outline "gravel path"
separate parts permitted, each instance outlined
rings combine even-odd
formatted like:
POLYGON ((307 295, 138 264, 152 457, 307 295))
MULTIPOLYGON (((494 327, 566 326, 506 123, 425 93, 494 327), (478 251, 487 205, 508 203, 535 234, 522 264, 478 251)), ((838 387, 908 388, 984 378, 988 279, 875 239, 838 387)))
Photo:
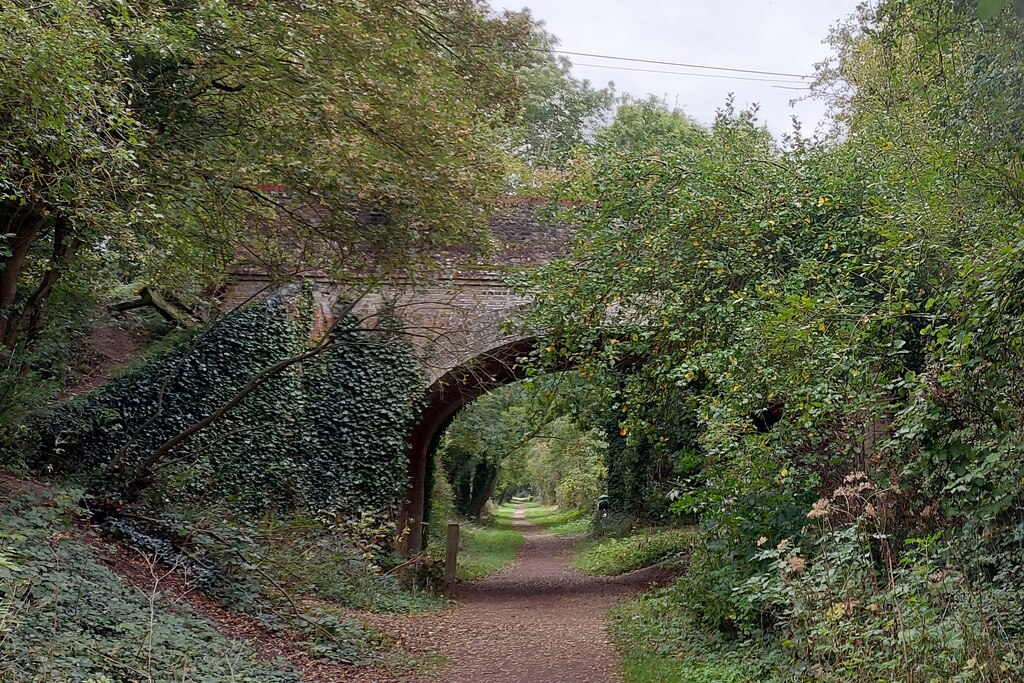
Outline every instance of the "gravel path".
POLYGON ((605 611, 617 600, 636 592, 660 577, 659 569, 642 570, 616 578, 596 577, 585 574, 571 566, 573 539, 548 534, 526 520, 521 506, 514 515, 513 524, 526 538, 514 565, 495 576, 462 584, 457 593, 458 607, 440 617, 434 633, 442 639, 437 648, 447 656, 448 665, 439 678, 446 683, 611 683, 620 681, 619 661, 606 629, 605 611))

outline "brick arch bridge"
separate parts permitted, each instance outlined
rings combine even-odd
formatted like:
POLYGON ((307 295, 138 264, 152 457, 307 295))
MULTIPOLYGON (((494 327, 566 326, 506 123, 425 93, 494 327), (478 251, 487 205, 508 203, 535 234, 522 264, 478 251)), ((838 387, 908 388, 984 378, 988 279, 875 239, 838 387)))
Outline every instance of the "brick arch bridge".
POLYGON ((426 508, 431 456, 439 439, 455 415, 461 408, 477 398, 499 387, 525 378, 525 367, 517 361, 528 354, 534 348, 535 338, 527 337, 504 342, 444 374, 428 387, 425 407, 410 436, 409 465, 409 484, 399 524, 400 534, 399 550, 406 555, 421 549, 425 535, 424 524, 428 521, 426 508))
MULTIPOLYGON (((470 253, 455 252, 440 255, 438 270, 417 283, 393 282, 361 297, 353 312, 359 318, 372 322, 383 309, 400 318, 427 373, 426 407, 410 435, 409 482, 399 524, 401 552, 408 554, 420 549, 424 536, 425 509, 429 459, 433 447, 456 412, 466 404, 493 389, 523 378, 523 367, 516 361, 532 350, 535 339, 509 334, 501 328, 531 301, 510 291, 505 279, 512 268, 537 266, 566 255, 574 232, 569 225, 541 220, 537 201, 510 200, 503 202, 489 223, 496 250, 482 263, 470 253)), ((268 277, 256 271, 236 271, 224 303, 229 308, 261 295, 268 287, 268 277)), ((328 318, 339 300, 352 295, 352 289, 323 278, 311 277, 320 308, 328 318)))

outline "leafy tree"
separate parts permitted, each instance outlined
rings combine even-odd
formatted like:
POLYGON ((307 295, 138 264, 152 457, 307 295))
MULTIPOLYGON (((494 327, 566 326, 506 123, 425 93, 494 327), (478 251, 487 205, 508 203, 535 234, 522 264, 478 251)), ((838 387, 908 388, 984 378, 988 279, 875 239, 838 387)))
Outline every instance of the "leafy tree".
POLYGON ((442 245, 482 238, 489 205, 508 175, 507 130, 520 116, 524 94, 517 74, 528 59, 521 47, 532 27, 522 16, 494 17, 470 0, 362 3, 339 0, 301 4, 280 0, 244 5, 222 1, 205 4, 53 1, 40 4, 19 0, 0 6, 0 226, 0 391, 6 424, 43 399, 59 380, 69 347, 89 310, 81 304, 144 285, 185 295, 214 291, 229 268, 254 267, 281 279, 306 271, 341 277, 420 269, 442 245), (65 302, 45 335, 48 307, 65 302))
MULTIPOLYGON (((821 95, 833 98, 844 135, 787 149, 778 146, 750 112, 736 112, 728 102, 698 145, 665 146, 655 156, 599 145, 591 163, 578 165, 561 189, 568 219, 580 227, 572 256, 521 279, 522 291, 537 298, 525 324, 550 335, 541 361, 555 367, 574 362, 585 375, 604 376, 628 366, 621 394, 619 432, 628 445, 656 444, 692 418, 692 443, 680 440, 677 453, 697 467, 676 506, 700 513, 705 536, 678 596, 698 619, 727 633, 762 634, 777 629, 827 669, 869 630, 851 619, 851 639, 829 651, 795 614, 815 603, 810 581, 799 595, 781 567, 843 567, 826 589, 860 602, 871 599, 872 591, 919 592, 916 583, 894 567, 923 561, 903 544, 942 525, 960 540, 945 547, 942 560, 976 591, 970 599, 993 606, 994 621, 1020 623, 1020 610, 993 597, 1020 590, 1020 573, 1011 557, 1020 528, 1022 456, 1019 450, 1019 283, 1020 137, 1009 132, 1019 125, 1021 24, 1010 17, 986 25, 977 21, 971 6, 892 0, 868 10, 834 37, 838 59, 821 73, 821 95)), ((950 678, 949 672, 889 643, 896 663, 871 675, 950 678)), ((928 609, 970 609, 948 595, 928 609)), ((1005 640, 993 657, 1017 657, 1014 642, 1005 640)))
POLYGON ((407 265, 436 246, 471 235, 483 227, 484 208, 505 176, 501 133, 519 113, 521 91, 514 71, 524 63, 522 51, 508 48, 520 44, 530 28, 522 17, 492 18, 470 0, 424 0, 414 3, 333 1, 301 5, 275 0, 244 6, 220 2, 192 7, 117 2, 86 5, 60 0, 50 3, 10 2, 0 9, 3 104, 0 224, 5 225, 0 260, 0 339, 8 348, 40 331, 47 300, 61 274, 76 265, 82 252, 125 255, 125 277, 149 279, 162 286, 199 287, 215 279, 240 252, 264 265, 295 269, 293 248, 302 254, 303 267, 338 271, 407 265), (267 187, 288 187, 289 199, 282 203, 267 187))
POLYGON ((0 100, 3 104, 0 162, 0 219, 2 226, 0 253, 0 342, 12 347, 23 331, 38 332, 47 300, 56 281, 87 242, 120 235, 137 218, 136 211, 141 128, 128 103, 129 75, 120 63, 122 57, 100 12, 80 3, 60 2, 42 5, 7 3, 0 10, 0 20, 6 28, 0 46, 0 100))
POLYGON ((449 480, 457 511, 464 516, 478 517, 489 498, 505 500, 518 493, 533 491, 544 501, 571 507, 590 507, 604 487, 606 473, 604 441, 600 431, 591 429, 594 416, 608 414, 607 391, 568 372, 532 378, 528 381, 501 388, 475 401, 460 412, 446 432, 439 453, 438 461, 449 480))
POLYGON ((502 465, 522 447, 530 432, 530 413, 523 401, 525 391, 521 385, 512 385, 483 396, 464 408, 457 416, 446 432, 439 453, 439 459, 453 491, 455 508, 461 516, 478 518, 495 490, 502 465))
POLYGON ((604 492, 607 473, 605 458, 606 444, 600 430, 583 431, 573 421, 563 416, 546 425, 542 437, 531 441, 526 460, 530 483, 543 503, 556 504, 563 509, 593 510, 597 498, 604 492))
POLYGON ((652 95, 644 99, 632 99, 627 95, 622 98, 612 122, 596 132, 595 138, 598 145, 606 148, 626 150, 639 154, 668 147, 692 145, 698 144, 704 132, 700 125, 679 110, 670 108, 664 101, 652 95))
POLYGON ((558 45, 558 39, 544 29, 543 22, 533 20, 528 11, 505 16, 531 23, 532 30, 527 48, 532 54, 530 61, 518 72, 527 90, 522 121, 513 134, 515 154, 533 168, 552 169, 561 167, 570 159, 575 149, 589 141, 594 131, 611 112, 614 101, 613 83, 597 90, 588 80, 575 78, 571 72, 572 64, 568 57, 558 55, 553 51, 558 45))

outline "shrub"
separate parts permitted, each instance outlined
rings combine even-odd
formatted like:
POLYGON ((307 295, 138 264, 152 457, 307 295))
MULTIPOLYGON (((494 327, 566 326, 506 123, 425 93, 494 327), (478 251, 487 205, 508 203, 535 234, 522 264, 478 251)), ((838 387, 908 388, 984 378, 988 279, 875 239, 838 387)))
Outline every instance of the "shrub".
POLYGON ((585 548, 576 555, 575 565, 588 573, 614 576, 652 565, 687 551, 692 543, 693 531, 685 529, 669 528, 671 529, 648 529, 643 532, 620 538, 607 538, 585 548))

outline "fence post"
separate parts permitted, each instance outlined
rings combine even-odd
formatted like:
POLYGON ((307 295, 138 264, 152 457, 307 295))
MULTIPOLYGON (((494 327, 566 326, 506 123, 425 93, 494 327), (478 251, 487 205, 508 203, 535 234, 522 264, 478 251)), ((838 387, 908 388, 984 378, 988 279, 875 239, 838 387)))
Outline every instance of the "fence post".
POLYGON ((454 594, 457 572, 457 558, 459 543, 460 527, 458 523, 450 522, 447 526, 447 531, 444 578, 445 582, 445 596, 450 597, 454 594))

